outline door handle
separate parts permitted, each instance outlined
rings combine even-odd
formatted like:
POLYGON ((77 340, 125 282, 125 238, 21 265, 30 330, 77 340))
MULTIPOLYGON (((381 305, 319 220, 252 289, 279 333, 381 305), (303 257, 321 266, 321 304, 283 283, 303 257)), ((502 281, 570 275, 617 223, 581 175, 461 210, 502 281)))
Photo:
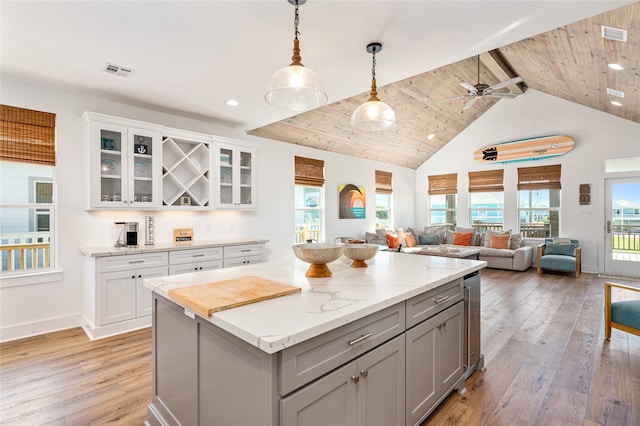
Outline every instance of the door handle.
POLYGON ((356 385, 359 381, 359 376, 351 376, 351 379, 356 385))
POLYGON ((611 232, 611 221, 607 221, 607 233, 610 234, 611 232))
POLYGON ((368 333, 363 335, 351 341, 348 341, 348 344, 351 346, 356 344, 372 336, 372 333, 368 333))

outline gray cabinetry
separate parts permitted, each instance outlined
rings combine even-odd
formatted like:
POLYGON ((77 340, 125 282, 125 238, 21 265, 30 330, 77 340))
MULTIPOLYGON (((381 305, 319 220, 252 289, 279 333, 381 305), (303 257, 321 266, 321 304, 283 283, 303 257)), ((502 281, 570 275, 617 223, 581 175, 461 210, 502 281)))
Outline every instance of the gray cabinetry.
POLYGON ((371 351, 281 400, 281 426, 326 424, 331 425, 365 425, 369 424, 404 425, 404 402, 405 350, 404 335, 401 335, 371 351))
POLYGON ((463 316, 463 302, 459 300, 452 306, 420 323, 406 332, 407 356, 407 384, 406 405, 407 425, 419 424, 453 388, 463 388, 463 329, 464 325, 463 316))

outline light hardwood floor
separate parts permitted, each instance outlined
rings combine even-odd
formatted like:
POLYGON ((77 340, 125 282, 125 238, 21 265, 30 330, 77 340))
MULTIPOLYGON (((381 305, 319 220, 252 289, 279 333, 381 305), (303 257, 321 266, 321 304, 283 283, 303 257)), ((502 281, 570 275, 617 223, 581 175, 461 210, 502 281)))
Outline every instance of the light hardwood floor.
MULTIPOLYGON (((463 396, 452 393, 422 425, 601 425, 640 426, 640 337, 613 330, 610 342, 603 339, 603 278, 584 273, 580 279, 560 274, 537 275, 534 268, 524 273, 485 269, 482 273, 482 351, 485 356, 486 371, 474 373, 467 381, 467 392, 463 396)), ((80 328, 0 344, 0 425, 78 425, 101 424, 142 425, 151 395, 151 336, 149 328, 91 343, 80 328)), ((616 299, 633 297, 623 292, 614 296, 616 299)), ((610 280, 639 286, 637 281, 610 280)))

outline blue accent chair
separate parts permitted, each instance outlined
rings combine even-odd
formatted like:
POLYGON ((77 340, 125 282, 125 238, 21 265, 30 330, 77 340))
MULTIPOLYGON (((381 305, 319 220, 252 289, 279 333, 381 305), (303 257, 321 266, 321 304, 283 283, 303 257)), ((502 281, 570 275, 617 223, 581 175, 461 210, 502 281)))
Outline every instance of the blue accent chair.
POLYGON ((571 239, 570 242, 554 242, 553 239, 547 238, 544 244, 538 245, 538 260, 537 273, 540 274, 545 269, 560 271, 565 271, 574 273, 576 278, 580 277, 581 271, 581 248, 578 240, 571 239))
POLYGON ((640 293, 640 288, 632 287, 615 283, 605 282, 604 306, 605 320, 605 339, 609 340, 611 336, 611 328, 615 328, 630 333, 640 336, 640 299, 634 300, 628 300, 612 302, 612 288, 617 288, 634 291, 640 293))

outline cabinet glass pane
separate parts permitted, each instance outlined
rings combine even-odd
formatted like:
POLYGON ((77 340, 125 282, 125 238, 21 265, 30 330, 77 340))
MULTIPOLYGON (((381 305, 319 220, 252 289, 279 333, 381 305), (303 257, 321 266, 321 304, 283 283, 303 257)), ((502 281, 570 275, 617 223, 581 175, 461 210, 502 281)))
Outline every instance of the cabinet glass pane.
POLYGON ((134 133, 132 146, 134 187, 133 201, 137 203, 142 202, 152 202, 152 166, 153 150, 152 137, 143 135, 138 133, 134 133))
POLYGON ((233 202, 233 196, 232 187, 230 186, 221 186, 220 189, 220 204, 232 204, 233 202))
POLYGON ((122 194, 122 149, 123 135, 119 132, 102 129, 100 133, 100 162, 101 160, 100 169, 101 178, 100 193, 100 200, 103 202, 120 202, 122 194))

